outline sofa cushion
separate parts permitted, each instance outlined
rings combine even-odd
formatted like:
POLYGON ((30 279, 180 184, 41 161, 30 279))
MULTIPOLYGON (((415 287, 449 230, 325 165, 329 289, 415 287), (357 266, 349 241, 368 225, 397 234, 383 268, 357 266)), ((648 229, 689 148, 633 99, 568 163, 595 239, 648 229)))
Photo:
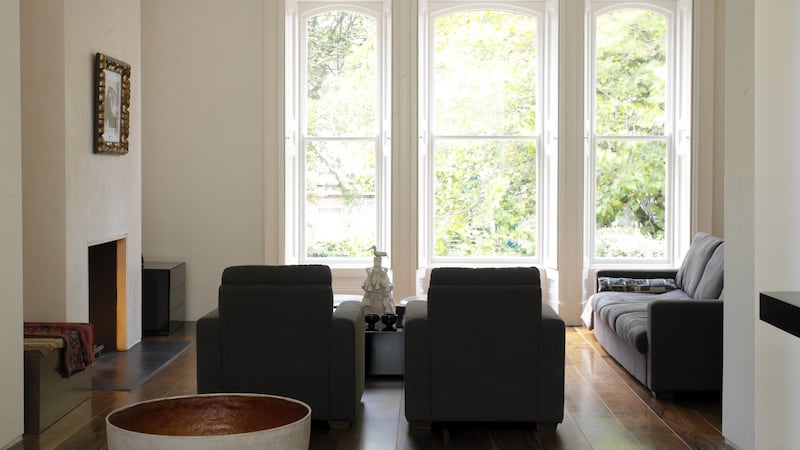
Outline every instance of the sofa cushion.
POLYGON ((721 243, 716 249, 706 265, 704 272, 698 284, 694 294, 694 299, 715 299, 720 298, 723 289, 724 261, 724 243, 721 243))
POLYGON ((717 247, 722 244, 722 240, 708 234, 700 232, 695 236, 680 268, 676 276, 676 285, 692 298, 696 298, 695 293, 705 270, 707 264, 717 247))
POLYGON ((627 292, 656 293, 661 293, 677 289, 675 279, 657 278, 648 279, 644 278, 629 278, 607 277, 598 277, 598 292, 608 291, 627 292))
POLYGON ((661 294, 650 294, 627 292, 617 292, 609 291, 597 293, 592 296, 591 303, 595 313, 595 320, 602 320, 622 338, 641 353, 646 353, 649 347, 647 327, 648 327, 647 308, 649 303, 658 300, 690 299, 689 295, 678 288, 661 294))

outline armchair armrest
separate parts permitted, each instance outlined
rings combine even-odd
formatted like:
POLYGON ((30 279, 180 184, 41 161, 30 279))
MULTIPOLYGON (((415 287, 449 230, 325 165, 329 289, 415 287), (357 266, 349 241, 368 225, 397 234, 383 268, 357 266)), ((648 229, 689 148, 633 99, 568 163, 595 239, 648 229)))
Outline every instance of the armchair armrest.
POLYGON ((330 392, 330 416, 331 420, 351 421, 355 420, 357 408, 364 390, 365 369, 364 360, 364 307, 362 303, 357 301, 344 301, 334 310, 331 324, 330 359, 329 363, 330 371, 330 386, 336 386, 330 392))
POLYGON ((216 393, 222 391, 221 335, 220 333, 219 312, 217 308, 197 320, 196 331, 197 389, 198 393, 216 393))
POLYGON ((649 345, 648 356, 649 362, 648 367, 651 390, 655 392, 668 391, 716 391, 721 389, 722 366, 723 300, 688 300, 659 300, 648 304, 648 335, 649 345))
POLYGON ((431 405, 432 394, 431 389, 432 370, 430 333, 428 317, 428 303, 424 301, 409 301, 406 307, 404 318, 404 376, 406 380, 414 380, 405 384, 405 412, 407 420, 411 422, 430 421, 432 416, 431 405))
POLYGON ((540 409, 541 422, 555 424, 563 422, 565 378, 565 323, 550 306, 542 304, 542 313, 541 336, 540 342, 539 383, 538 402, 540 409))

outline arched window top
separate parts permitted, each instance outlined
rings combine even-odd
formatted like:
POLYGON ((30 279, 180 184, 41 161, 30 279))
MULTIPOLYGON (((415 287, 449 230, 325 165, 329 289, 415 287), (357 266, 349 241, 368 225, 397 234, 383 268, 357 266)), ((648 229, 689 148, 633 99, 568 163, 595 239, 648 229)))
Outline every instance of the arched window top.
POLYGON ((675 2, 665 2, 660 2, 649 3, 631 2, 594 2, 595 8, 593 14, 595 17, 624 10, 637 11, 647 11, 664 16, 667 20, 671 19, 673 14, 675 2))
POLYGON ((368 2, 348 4, 332 4, 309 2, 302 2, 299 9, 303 22, 312 17, 332 12, 344 12, 368 16, 376 20, 380 19, 382 12, 382 3, 378 2, 368 2))
POLYGON ((435 19, 441 16, 463 12, 478 11, 490 11, 519 14, 539 18, 542 14, 544 2, 527 2, 523 3, 519 2, 512 3, 500 2, 462 2, 454 6, 452 2, 430 2, 427 7, 431 18, 435 19))

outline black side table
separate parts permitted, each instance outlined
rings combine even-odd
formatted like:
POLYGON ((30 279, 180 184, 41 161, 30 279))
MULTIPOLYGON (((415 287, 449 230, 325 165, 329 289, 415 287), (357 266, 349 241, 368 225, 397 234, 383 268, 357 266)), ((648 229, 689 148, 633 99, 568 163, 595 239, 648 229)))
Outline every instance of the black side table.
POLYGON ((185 319, 185 262, 148 262, 144 261, 142 275, 142 330, 144 335, 168 335, 181 328, 185 319))
MULTIPOLYGON (((404 348, 403 341, 404 335, 401 328, 397 331, 365 331, 365 367, 367 376, 380 375, 403 375, 404 357, 404 348)), ((379 330, 382 325, 378 323, 379 330)))

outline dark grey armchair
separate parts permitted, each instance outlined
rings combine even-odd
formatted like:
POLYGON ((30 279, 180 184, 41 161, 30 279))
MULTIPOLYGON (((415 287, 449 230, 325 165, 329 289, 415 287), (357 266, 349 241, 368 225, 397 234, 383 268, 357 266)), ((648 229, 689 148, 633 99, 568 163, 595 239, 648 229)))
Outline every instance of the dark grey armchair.
POLYGON ((440 268, 432 270, 427 301, 412 301, 407 304, 404 320, 405 360, 405 411, 408 422, 457 421, 483 421, 528 422, 554 427, 564 419, 565 327, 563 320, 547 305, 542 305, 539 271, 535 268, 440 268))
POLYGON ((222 275, 218 308, 198 320, 196 333, 197 357, 197 393, 238 392, 268 393, 299 399, 312 407, 312 418, 337 422, 352 422, 355 418, 364 388, 364 312, 362 302, 350 301, 342 302, 334 312, 330 268, 319 265, 300 266, 239 266, 226 268, 222 275))

